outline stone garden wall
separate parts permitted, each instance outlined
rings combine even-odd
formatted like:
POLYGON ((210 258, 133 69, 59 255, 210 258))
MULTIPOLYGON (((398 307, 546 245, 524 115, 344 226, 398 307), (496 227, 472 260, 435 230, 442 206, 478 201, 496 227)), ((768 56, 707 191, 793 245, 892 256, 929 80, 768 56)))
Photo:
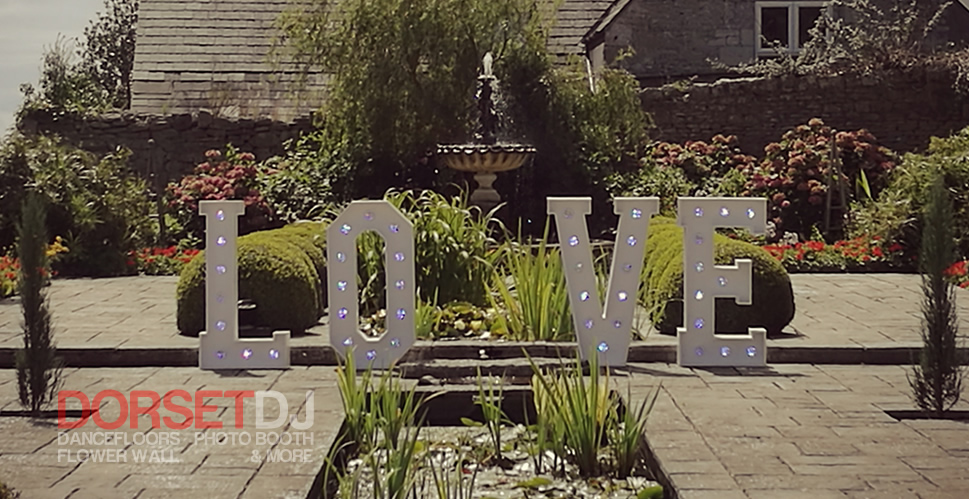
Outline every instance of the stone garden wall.
POLYGON ((658 128, 652 136, 664 141, 708 140, 717 133, 737 135, 745 152, 759 156, 766 144, 779 140, 784 131, 817 117, 839 130, 869 129, 885 146, 897 151, 924 150, 932 136, 943 136, 969 125, 969 96, 957 93, 953 86, 953 75, 943 72, 933 72, 922 69, 877 76, 794 77, 737 79, 680 87, 672 86, 645 89, 642 94, 643 106, 651 113, 658 128))
POLYGON ((283 153, 283 142, 313 129, 309 118, 288 123, 266 119, 224 119, 203 110, 195 113, 160 116, 111 113, 96 117, 87 117, 70 114, 54 114, 44 111, 33 111, 25 117, 20 126, 21 132, 55 134, 86 150, 98 153, 111 152, 118 146, 125 146, 133 151, 131 168, 148 178, 154 172, 159 181, 176 180, 205 160, 204 151, 211 149, 223 150, 228 143, 243 151, 253 152, 259 160, 283 153))

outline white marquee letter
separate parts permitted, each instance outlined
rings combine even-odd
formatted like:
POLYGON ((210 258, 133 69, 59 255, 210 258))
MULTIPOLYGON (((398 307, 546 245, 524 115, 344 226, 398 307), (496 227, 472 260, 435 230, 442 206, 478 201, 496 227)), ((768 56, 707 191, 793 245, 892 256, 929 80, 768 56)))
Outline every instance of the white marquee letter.
POLYGON ((766 331, 761 328, 749 328, 747 334, 718 335, 715 325, 715 297, 734 297, 738 305, 752 304, 752 288, 751 259, 739 259, 729 266, 714 265, 714 229, 720 227, 744 227, 755 233, 763 233, 766 226, 766 198, 683 198, 678 200, 678 224, 684 228, 683 274, 684 326, 678 329, 678 363, 682 366, 762 366, 766 364, 766 331))
POLYGON ((205 272, 206 277, 205 330, 200 333, 199 366, 203 369, 257 369, 286 368, 290 366, 289 331, 275 331, 272 339, 239 339, 238 334, 238 267, 236 250, 237 246, 238 225, 237 218, 245 212, 244 201, 199 201, 199 212, 206 217, 205 272))
POLYGON ((345 357, 347 350, 353 348, 355 364, 361 369, 371 366, 377 369, 384 369, 403 356, 415 341, 414 323, 416 287, 414 265, 413 225, 391 204, 385 200, 370 201, 353 201, 327 229, 327 256, 330 338, 331 344, 341 356, 345 357), (372 338, 359 331, 359 323, 356 239, 365 231, 374 231, 386 241, 385 267, 387 302, 387 332, 379 338, 372 338))
POLYGON ((644 256, 646 239, 650 218, 659 208, 659 198, 615 198, 614 203, 615 213, 620 216, 604 311, 599 293, 585 215, 591 214, 591 198, 551 198, 547 200, 548 213, 555 217, 561 246, 561 251, 580 356, 585 360, 593 350, 599 352, 599 364, 605 366, 622 366, 626 363, 644 256))

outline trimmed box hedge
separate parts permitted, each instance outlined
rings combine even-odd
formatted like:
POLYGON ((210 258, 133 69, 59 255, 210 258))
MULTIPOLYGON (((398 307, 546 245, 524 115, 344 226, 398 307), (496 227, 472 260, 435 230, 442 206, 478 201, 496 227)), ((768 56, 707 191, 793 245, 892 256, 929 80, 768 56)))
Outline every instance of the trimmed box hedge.
MULTIPOLYGON (((239 238, 237 245, 239 272, 239 300, 252 300, 256 305, 253 325, 274 330, 304 331, 317 323, 325 307, 325 224, 307 221, 278 229, 256 232, 239 238)), ((205 329, 205 252, 203 251, 182 268, 176 292, 178 329, 184 334, 196 334, 205 329)))
MULTIPOLYGON (((794 294, 789 276, 781 264, 763 249, 752 244, 715 234, 714 239, 716 265, 730 265, 737 259, 752 259, 752 305, 739 305, 731 298, 716 298, 716 326, 718 331, 745 333, 749 327, 761 327, 766 329, 769 336, 779 334, 793 319, 795 312, 794 294)), ((677 225, 674 220, 664 217, 654 217, 651 222, 647 239, 642 295, 654 326, 660 333, 675 334, 677 328, 683 326, 683 229, 677 225)))

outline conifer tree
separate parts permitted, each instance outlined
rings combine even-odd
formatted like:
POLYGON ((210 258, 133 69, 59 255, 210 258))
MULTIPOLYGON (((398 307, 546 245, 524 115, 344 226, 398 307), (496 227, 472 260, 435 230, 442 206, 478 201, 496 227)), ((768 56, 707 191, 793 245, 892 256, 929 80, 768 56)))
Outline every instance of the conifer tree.
POLYGON ((23 317, 24 348, 17 352, 15 359, 19 397, 22 406, 38 417, 44 406, 56 399, 56 393, 59 387, 62 362, 56 355, 52 334, 52 321, 45 287, 48 277, 46 211, 42 198, 37 193, 29 193, 24 203, 18 233, 17 253, 20 260, 20 267, 17 286, 23 317))
POLYGON ((909 378, 915 402, 921 410, 939 418, 959 400, 964 372, 960 366, 957 344, 958 323, 956 315, 955 286, 945 279, 945 271, 952 263, 955 252, 953 233, 951 228, 952 210, 943 175, 940 171, 931 185, 924 215, 920 263, 924 296, 921 307, 923 315, 921 336, 923 341, 919 362, 913 369, 913 376, 909 378))

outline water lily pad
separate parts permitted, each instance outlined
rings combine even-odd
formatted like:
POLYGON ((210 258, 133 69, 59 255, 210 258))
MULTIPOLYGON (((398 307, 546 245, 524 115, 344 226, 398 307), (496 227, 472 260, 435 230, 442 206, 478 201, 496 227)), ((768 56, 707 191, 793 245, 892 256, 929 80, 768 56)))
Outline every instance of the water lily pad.
POLYGON ((664 493, 662 485, 653 485, 655 486, 648 487, 640 491, 637 495, 637 499, 664 499, 664 493))
POLYGON ((516 483, 516 488, 538 489, 542 487, 546 487, 552 485, 552 480, 544 477, 534 477, 534 478, 516 483))

